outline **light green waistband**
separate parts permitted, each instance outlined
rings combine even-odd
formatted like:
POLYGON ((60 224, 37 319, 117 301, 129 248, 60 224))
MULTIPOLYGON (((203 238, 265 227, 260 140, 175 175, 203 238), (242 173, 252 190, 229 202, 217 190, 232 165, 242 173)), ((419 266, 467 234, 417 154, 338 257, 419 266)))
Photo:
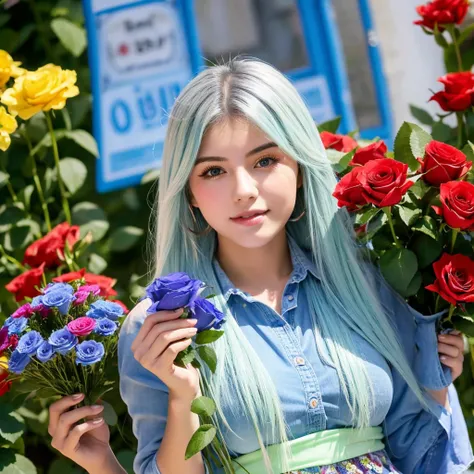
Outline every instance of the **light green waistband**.
MULTIPOLYGON (((279 445, 272 445, 267 448, 274 472, 279 473, 319 466, 329 465, 376 451, 384 449, 382 428, 378 427, 370 427, 362 429, 353 429, 349 428, 328 430, 315 433, 289 441, 291 454, 288 469, 284 470, 279 454, 279 445)), ((265 474, 265 466, 260 449, 251 453, 243 455, 235 459, 236 474, 265 474)))

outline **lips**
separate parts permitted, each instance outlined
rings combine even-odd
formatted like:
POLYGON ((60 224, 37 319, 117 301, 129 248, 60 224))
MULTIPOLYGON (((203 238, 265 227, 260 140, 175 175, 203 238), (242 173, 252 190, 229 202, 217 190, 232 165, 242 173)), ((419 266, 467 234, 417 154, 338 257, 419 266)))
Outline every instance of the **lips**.
POLYGON ((267 210, 265 211, 256 211, 252 213, 244 213, 242 214, 231 218, 232 220, 239 219, 250 219, 250 218, 266 214, 269 211, 267 210))

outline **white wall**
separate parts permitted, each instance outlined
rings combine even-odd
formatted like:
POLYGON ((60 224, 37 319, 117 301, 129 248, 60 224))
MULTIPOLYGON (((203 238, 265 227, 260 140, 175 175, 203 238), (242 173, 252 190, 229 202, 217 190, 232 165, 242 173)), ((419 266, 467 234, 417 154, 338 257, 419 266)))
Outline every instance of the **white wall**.
POLYGON ((441 111, 438 105, 434 102, 427 103, 431 95, 430 89, 435 91, 441 90, 442 86, 436 79, 445 74, 441 49, 435 42, 433 38, 426 35, 419 26, 413 25, 413 21, 419 18, 415 9, 422 1, 418 0, 371 0, 372 13, 380 48, 383 56, 384 67, 390 93, 395 131, 399 128, 404 120, 415 121, 410 113, 409 104, 413 104, 428 110, 433 114, 441 111))

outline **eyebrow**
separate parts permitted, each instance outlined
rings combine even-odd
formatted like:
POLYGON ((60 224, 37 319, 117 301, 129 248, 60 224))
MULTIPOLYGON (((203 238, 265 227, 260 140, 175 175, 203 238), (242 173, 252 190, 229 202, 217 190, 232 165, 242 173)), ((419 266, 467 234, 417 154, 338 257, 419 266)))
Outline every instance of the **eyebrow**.
MULTIPOLYGON (((216 161, 221 162, 228 161, 228 159, 224 157, 216 156, 206 156, 202 157, 198 157, 195 162, 195 166, 201 163, 205 162, 216 161)), ((246 156, 247 157, 263 151, 270 148, 277 147, 277 144, 274 142, 268 142, 257 147, 247 153, 246 156)))

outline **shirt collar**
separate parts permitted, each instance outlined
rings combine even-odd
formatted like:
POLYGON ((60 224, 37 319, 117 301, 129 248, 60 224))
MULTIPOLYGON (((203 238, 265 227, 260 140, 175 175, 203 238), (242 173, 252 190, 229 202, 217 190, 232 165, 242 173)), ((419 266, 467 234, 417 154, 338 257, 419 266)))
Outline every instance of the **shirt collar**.
MULTIPOLYGON (((289 283, 298 283, 305 279, 309 271, 315 278, 320 279, 320 275, 317 268, 310 255, 310 251, 305 251, 299 247, 295 240, 287 233, 288 242, 293 268, 292 274, 290 276, 289 283)), ((241 296, 245 299, 249 299, 250 295, 235 287, 226 274, 215 257, 213 259, 213 267, 225 300, 227 301, 233 293, 241 296)))

